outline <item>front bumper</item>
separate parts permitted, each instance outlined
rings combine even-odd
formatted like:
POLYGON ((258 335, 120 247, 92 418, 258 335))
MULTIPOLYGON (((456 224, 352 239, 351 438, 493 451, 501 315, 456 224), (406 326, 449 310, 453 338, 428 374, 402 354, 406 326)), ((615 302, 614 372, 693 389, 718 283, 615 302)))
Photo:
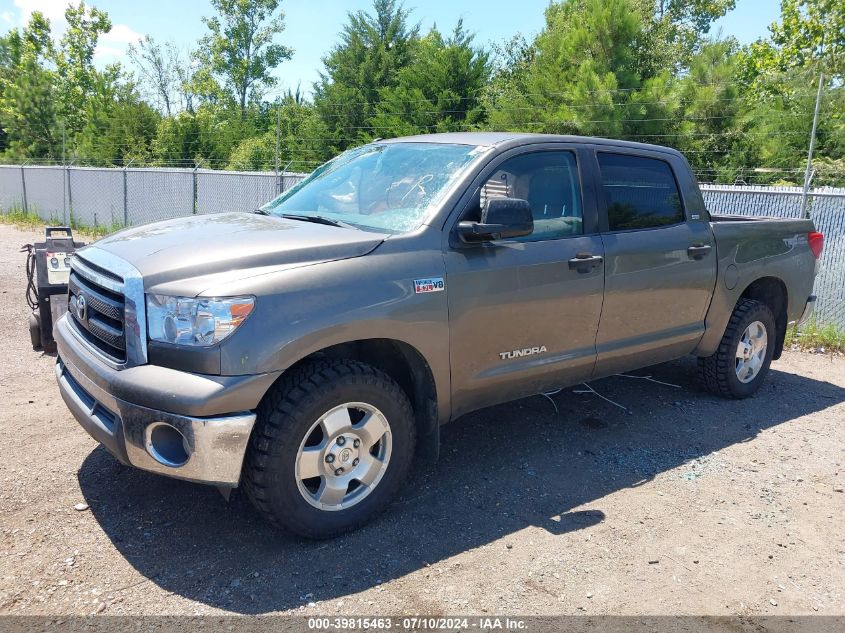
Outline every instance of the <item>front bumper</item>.
POLYGON ((55 326, 58 355, 56 374, 60 392, 71 412, 85 430, 123 463, 168 476, 227 487, 237 487, 248 442, 256 417, 252 410, 278 374, 230 377, 203 376, 156 366, 141 366, 123 370, 112 369, 98 360, 73 333, 63 316, 55 326), (156 443, 161 435, 169 442, 168 449, 177 449, 185 459, 177 459, 156 443), (181 435, 181 446, 173 447, 174 430, 181 435), (162 425, 168 433, 153 434, 153 430, 162 425))

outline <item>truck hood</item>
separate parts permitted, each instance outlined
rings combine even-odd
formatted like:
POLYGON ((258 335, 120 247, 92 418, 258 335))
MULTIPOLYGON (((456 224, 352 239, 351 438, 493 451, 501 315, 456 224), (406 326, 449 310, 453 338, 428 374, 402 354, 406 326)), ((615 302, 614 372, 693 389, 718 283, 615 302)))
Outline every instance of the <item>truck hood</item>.
MULTIPOLYGON (((161 284, 198 277, 207 278, 218 273, 238 273, 245 277, 275 269, 362 256, 376 248, 389 235, 348 228, 344 228, 251 213, 226 213, 180 218, 128 229, 95 242, 96 248, 109 252, 127 261, 141 273, 146 288, 161 284)), ((80 253, 84 258, 84 248, 80 253)))

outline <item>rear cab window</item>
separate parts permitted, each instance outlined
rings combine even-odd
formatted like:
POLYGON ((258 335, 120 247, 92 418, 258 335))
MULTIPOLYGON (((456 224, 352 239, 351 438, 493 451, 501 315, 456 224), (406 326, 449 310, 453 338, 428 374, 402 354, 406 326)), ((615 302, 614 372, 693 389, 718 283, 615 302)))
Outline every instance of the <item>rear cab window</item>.
POLYGON ((685 221, 684 209, 677 182, 669 163, 659 159, 628 154, 621 154, 599 151, 597 155, 602 188, 607 209, 609 231, 617 231, 656 228, 678 224, 685 221))

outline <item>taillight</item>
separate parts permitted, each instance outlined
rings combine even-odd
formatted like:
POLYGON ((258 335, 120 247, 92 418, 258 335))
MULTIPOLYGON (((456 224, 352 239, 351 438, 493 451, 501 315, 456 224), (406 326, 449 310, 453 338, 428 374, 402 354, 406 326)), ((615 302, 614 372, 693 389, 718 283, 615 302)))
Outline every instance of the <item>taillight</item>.
POLYGON ((823 248, 824 237, 822 233, 816 231, 808 233, 808 243, 811 251, 815 259, 819 259, 821 255, 823 248))

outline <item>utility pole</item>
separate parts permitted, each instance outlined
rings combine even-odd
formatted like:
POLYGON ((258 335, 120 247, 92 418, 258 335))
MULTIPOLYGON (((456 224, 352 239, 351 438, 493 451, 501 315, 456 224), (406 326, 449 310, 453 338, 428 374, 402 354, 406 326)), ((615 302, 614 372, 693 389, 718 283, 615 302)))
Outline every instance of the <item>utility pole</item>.
POLYGON ((812 161, 816 136, 823 85, 823 72, 820 72, 813 119, 810 138, 807 163, 805 173, 801 203, 802 217, 809 218, 809 210, 807 204, 808 193, 813 174, 812 165, 812 161))

